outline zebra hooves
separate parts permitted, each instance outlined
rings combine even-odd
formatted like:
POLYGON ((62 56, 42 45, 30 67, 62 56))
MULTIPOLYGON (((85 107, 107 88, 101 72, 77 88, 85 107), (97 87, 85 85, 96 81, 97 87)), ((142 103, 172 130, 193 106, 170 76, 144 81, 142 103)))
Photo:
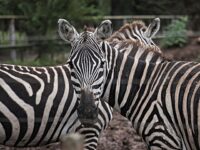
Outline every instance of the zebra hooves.
POLYGON ((61 145, 61 150, 84 150, 84 137, 80 134, 76 133, 72 133, 74 134, 67 135, 61 138, 60 142, 61 141, 60 147, 61 145))

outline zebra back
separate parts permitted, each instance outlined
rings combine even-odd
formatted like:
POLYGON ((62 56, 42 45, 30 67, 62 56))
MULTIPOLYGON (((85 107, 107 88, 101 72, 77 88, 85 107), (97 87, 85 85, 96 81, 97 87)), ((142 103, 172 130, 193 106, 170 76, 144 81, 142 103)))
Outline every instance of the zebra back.
POLYGON ((200 111, 199 107, 200 101, 199 102, 200 73, 200 64, 195 62, 171 61, 167 60, 158 52, 138 42, 134 41, 127 43, 127 41, 123 41, 120 45, 116 44, 117 46, 113 47, 107 43, 102 46, 107 48, 107 61, 110 67, 109 69, 106 83, 104 87, 103 97, 109 105, 118 110, 121 114, 129 119, 132 123, 137 133, 141 135, 147 144, 149 149, 177 149, 198 150, 200 147, 199 137, 198 136, 200 128, 199 118, 198 115, 200 111), (134 57, 130 57, 125 53, 121 53, 114 48, 118 46, 129 52, 134 52, 134 57))
POLYGON ((0 135, 0 144, 10 146, 20 147, 35 146, 39 146, 44 145, 58 141, 62 137, 69 133, 78 132, 82 133, 85 137, 85 149, 96 149, 98 138, 101 132, 108 124, 112 116, 112 112, 107 103, 100 102, 97 123, 92 126, 83 127, 78 119, 77 112, 78 100, 72 84, 71 77, 70 68, 66 65, 51 67, 32 67, 13 65, 2 64, 0 67, 0 135))

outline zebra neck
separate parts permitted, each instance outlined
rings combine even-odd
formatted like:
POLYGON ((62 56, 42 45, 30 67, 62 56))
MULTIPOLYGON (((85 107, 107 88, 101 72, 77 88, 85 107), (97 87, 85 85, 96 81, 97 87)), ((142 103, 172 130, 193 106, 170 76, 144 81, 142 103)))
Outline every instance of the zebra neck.
POLYGON ((155 58, 152 54, 148 53, 144 54, 147 56, 143 57, 144 52, 140 51, 139 51, 133 55, 135 56, 130 58, 128 53, 124 53, 124 54, 116 51, 109 55, 112 55, 112 59, 109 58, 110 63, 110 67, 108 73, 107 80, 105 85, 103 97, 107 100, 110 106, 111 106, 118 111, 124 116, 128 118, 128 119, 132 121, 133 120, 133 116, 131 115, 138 104, 141 104, 143 100, 147 98, 148 94, 147 92, 149 91, 153 84, 159 71, 165 63, 158 57, 155 58))

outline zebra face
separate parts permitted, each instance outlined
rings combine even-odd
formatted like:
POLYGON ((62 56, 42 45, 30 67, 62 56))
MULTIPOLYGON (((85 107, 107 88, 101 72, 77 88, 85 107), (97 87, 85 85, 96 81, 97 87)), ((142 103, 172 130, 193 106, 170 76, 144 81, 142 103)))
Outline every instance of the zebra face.
POLYGON ((78 114, 80 121, 84 124, 93 123, 96 121, 98 113, 98 104, 100 97, 102 93, 106 75, 106 70, 105 55, 100 45, 101 40, 105 39, 112 34, 111 22, 108 20, 103 21, 96 29, 95 32, 91 32, 85 31, 79 34, 73 26, 67 21, 63 19, 59 19, 58 23, 59 25, 59 33, 61 38, 65 41, 70 43, 72 47, 68 61, 68 63, 71 69, 71 78, 76 92, 80 101, 78 108, 78 114), (97 104, 94 103, 97 102, 97 104))

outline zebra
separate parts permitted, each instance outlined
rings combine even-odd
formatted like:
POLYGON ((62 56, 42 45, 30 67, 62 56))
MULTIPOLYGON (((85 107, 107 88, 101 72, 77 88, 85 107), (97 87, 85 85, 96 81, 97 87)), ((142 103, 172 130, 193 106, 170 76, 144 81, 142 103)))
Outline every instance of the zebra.
POLYGON ((76 92, 77 96, 80 100, 80 103, 77 110, 78 111, 79 119, 83 125, 88 123, 93 124, 96 120, 98 112, 98 105, 103 87, 106 75, 106 66, 104 53, 98 44, 103 40, 110 36, 112 32, 111 23, 108 19, 104 21, 96 28, 95 32, 88 32, 85 28, 85 31, 79 34, 76 30, 67 20, 63 19, 58 19, 58 32, 61 38, 65 41, 70 43, 72 48, 68 59, 67 64, 69 64, 71 71, 71 79, 76 92), (87 105, 87 109, 85 109, 86 107, 87 105), (96 106, 95 101, 97 104, 96 106))
MULTIPOLYGON (((119 49, 120 48, 114 46, 116 45, 118 46, 120 42, 125 40, 138 41, 145 46, 150 47, 151 47, 156 51, 160 53, 162 53, 162 52, 152 39, 153 38, 155 37, 160 28, 160 20, 159 18, 155 18, 148 26, 148 27, 141 21, 134 21, 131 23, 127 23, 124 25, 107 39, 106 39, 111 45, 117 49, 119 49)), ((121 49, 118 51, 123 52, 124 52, 125 49, 121 49)))
MULTIPOLYGON (((143 21, 139 20, 134 21, 131 23, 127 23, 121 27, 116 31, 109 37, 106 39, 110 44, 121 52, 125 52, 126 49, 120 49, 117 47, 115 47, 116 45, 119 46, 119 43, 123 43, 124 39, 126 41, 138 41, 145 46, 150 47, 156 51, 160 53, 162 53, 162 52, 152 39, 153 38, 155 37, 160 28, 160 19, 158 18, 156 18, 152 20, 152 21, 147 27, 143 21)), ((88 27, 87 30, 91 32, 94 32, 95 30, 96 29, 92 27, 88 27)))
POLYGON ((68 61, 69 66, 71 66, 72 74, 72 79, 75 90, 78 95, 79 99, 85 99, 80 103, 80 107, 78 109, 79 118, 83 124, 94 121, 95 115, 97 114, 98 110, 94 103, 93 99, 98 101, 101 94, 104 79, 106 74, 104 52, 100 49, 98 45, 102 39, 105 40, 105 39, 111 43, 116 43, 116 39, 118 39, 117 42, 119 46, 120 40, 122 41, 126 39, 134 40, 135 37, 142 43, 146 46, 150 46, 155 47, 155 50, 159 51, 159 50, 152 40, 152 38, 156 34, 160 27, 160 18, 155 18, 148 28, 141 22, 134 22, 131 24, 123 26, 119 31, 114 33, 109 39, 108 37, 112 34, 111 22, 108 20, 103 21, 95 31, 94 33, 90 32, 89 33, 86 29, 83 33, 79 34, 76 30, 67 20, 63 19, 58 19, 58 32, 61 38, 72 45, 72 49, 68 61), (84 109, 84 105, 88 105, 90 102, 90 107, 87 106, 88 109, 84 109), (125 38, 119 38, 123 36, 125 38))
MULTIPOLYGON (((143 138, 149 149, 165 149, 170 150, 175 149, 196 150, 200 149, 199 129, 200 129, 199 103, 200 91, 199 93, 200 79, 200 64, 193 62, 171 61, 166 59, 160 54, 150 49, 144 48, 140 44, 133 42, 132 44, 124 42, 124 47, 131 49, 130 52, 134 53, 135 57, 134 58, 121 54, 117 51, 111 52, 113 62, 108 62, 111 66, 108 72, 107 81, 104 87, 103 97, 102 99, 109 103, 114 108, 131 121, 134 128, 141 137, 143 138)), ((112 50, 105 50, 109 52, 112 50)), ((110 46, 109 49, 113 49, 110 46)))
POLYGON ((97 122, 95 124, 88 126, 83 126, 78 119, 77 110, 79 102, 71 81, 71 72, 68 64, 49 67, 34 67, 3 64, 0 65, 0 144, 15 147, 32 147, 46 145, 50 143, 57 142, 69 133, 79 132, 85 136, 84 150, 96 150, 98 139, 101 132, 105 129, 112 117, 112 112, 109 106, 104 102, 99 102, 99 110, 97 122))
POLYGON ((138 134, 142 136, 148 147, 148 149, 165 149, 170 150, 174 149, 177 150, 181 149, 190 150, 196 150, 200 149, 200 139, 199 135, 200 125, 200 104, 199 100, 200 96, 200 64, 195 62, 174 61, 165 59, 162 55, 151 48, 146 47, 138 41, 125 41, 121 46, 125 47, 129 53, 134 53, 134 57, 130 57, 124 53, 119 52, 107 42, 103 41, 99 45, 105 55, 105 60, 101 60, 106 62, 106 76, 101 99, 109 103, 109 105, 119 111, 120 113, 131 121, 138 134))
MULTIPOLYGON (((142 137, 148 146, 148 149, 165 149, 170 150, 174 149, 178 150, 179 149, 196 150, 200 149, 199 136, 200 123, 199 122, 200 118, 199 114, 200 110, 199 105, 200 104, 199 99, 200 95, 199 86, 200 76, 199 74, 200 70, 199 63, 192 62, 170 61, 166 59, 160 54, 149 48, 150 49, 144 47, 140 44, 134 42, 130 43, 124 42, 123 47, 127 48, 131 52, 136 56, 134 58, 118 53, 117 51, 111 52, 113 63, 109 62, 111 67, 109 71, 102 98, 132 122, 134 128, 142 137)), ((109 52, 112 50, 105 50, 109 52)))

